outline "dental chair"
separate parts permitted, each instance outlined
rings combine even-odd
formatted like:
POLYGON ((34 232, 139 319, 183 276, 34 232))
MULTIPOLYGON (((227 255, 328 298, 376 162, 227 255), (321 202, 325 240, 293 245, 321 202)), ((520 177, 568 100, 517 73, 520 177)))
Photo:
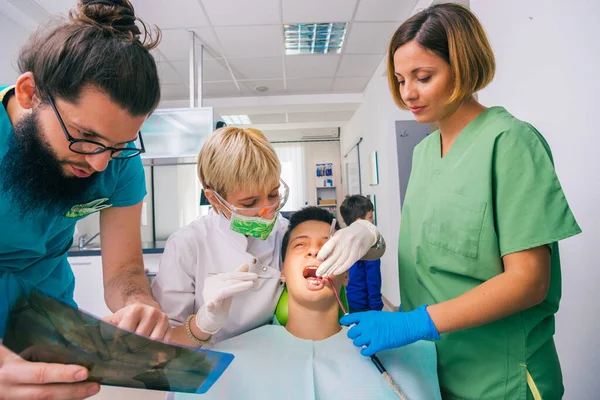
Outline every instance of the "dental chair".
MULTIPOLYGON (((285 286, 284 289, 277 304, 273 324, 277 325, 286 326, 288 319, 288 292, 285 286)), ((344 308, 349 309, 346 293, 345 287, 342 286, 339 294, 341 302, 344 304, 344 308)), ((340 306, 339 311, 339 317, 341 318, 344 314, 340 306)))

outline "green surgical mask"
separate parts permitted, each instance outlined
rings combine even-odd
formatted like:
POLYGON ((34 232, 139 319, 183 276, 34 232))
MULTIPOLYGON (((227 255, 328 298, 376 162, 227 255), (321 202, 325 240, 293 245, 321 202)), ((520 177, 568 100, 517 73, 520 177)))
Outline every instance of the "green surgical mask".
MULTIPOLYGON (((230 204, 213 189, 211 189, 217 200, 231 213, 230 222, 230 229, 235 232, 248 236, 258 238, 265 241, 272 231, 279 215, 279 211, 283 208, 287 201, 289 193, 289 186, 282 180, 280 180, 279 192, 278 199, 274 201, 271 205, 267 206, 251 208, 243 207, 235 207, 230 204), (273 219, 267 219, 260 216, 274 213, 273 219), (249 216, 239 213, 241 212, 256 216, 249 216)), ((225 218, 227 218, 221 212, 217 211, 225 218)))
POLYGON ((240 233, 244 235, 254 237, 265 241, 272 231, 277 220, 279 213, 276 213, 273 219, 267 219, 260 217, 250 217, 231 212, 230 227, 232 231, 240 233))

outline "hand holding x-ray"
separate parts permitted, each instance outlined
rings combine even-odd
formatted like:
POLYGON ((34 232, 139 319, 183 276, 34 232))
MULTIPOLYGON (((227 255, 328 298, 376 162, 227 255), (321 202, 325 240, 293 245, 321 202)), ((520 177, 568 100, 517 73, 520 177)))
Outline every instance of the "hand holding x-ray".
POLYGON ((86 368, 74 365, 67 365, 38 362, 30 362, 15 354, 0 344, 0 393, 10 395, 10 399, 55 398, 85 398, 96 394, 100 389, 100 384, 93 382, 84 382, 88 376, 88 372, 86 368))

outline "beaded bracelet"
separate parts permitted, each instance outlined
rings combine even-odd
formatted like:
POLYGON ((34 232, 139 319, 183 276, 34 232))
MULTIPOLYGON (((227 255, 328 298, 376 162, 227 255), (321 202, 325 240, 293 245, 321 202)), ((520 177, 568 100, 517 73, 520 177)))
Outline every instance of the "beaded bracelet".
POLYGON ((202 340, 197 338, 192 332, 190 328, 190 323, 193 317, 194 317, 194 313, 187 318, 185 325, 186 332, 189 339, 196 344, 200 346, 204 345, 209 343, 212 336, 212 335, 207 338, 208 339, 202 340))

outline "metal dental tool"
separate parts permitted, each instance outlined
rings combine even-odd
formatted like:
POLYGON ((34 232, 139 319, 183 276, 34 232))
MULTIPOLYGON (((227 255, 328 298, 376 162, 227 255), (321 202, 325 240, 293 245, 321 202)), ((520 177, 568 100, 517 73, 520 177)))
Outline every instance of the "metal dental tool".
MULTIPOLYGON (((387 371, 382 363, 375 353, 370 358, 372 362, 376 367, 390 387, 398 397, 403 400, 408 400, 408 397, 404 394, 400 388, 387 371)), ((348 313, 343 304, 340 297, 338 292, 331 277, 322 278, 328 280, 334 292, 337 301, 344 314, 347 315, 348 313)), ((335 217, 332 222, 330 231, 329 236, 330 240, 332 236, 335 231, 336 221, 335 217)))

